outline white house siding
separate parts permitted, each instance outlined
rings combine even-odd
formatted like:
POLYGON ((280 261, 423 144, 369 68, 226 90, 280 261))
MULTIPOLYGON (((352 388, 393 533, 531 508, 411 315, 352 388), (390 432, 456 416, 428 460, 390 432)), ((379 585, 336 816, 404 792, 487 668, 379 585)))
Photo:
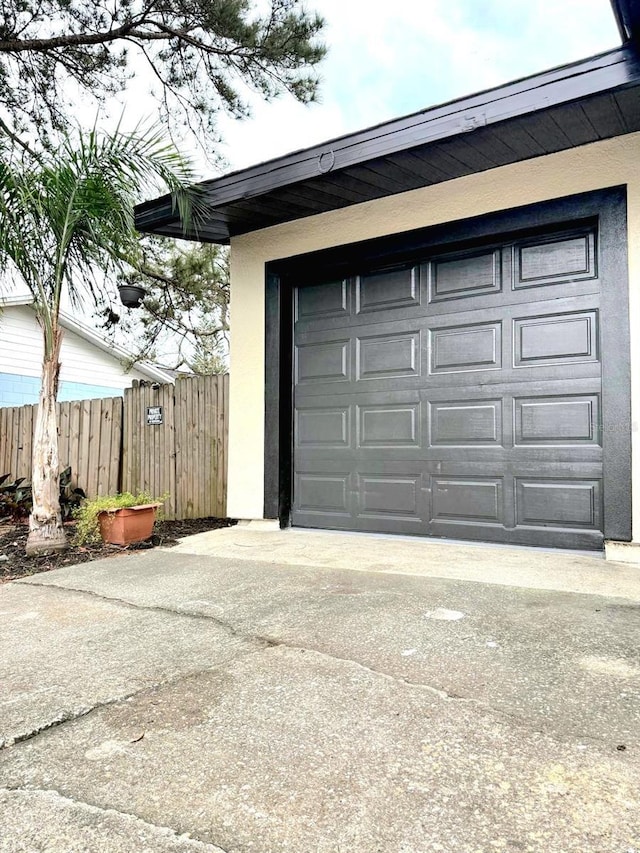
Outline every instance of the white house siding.
MULTIPOLYGON (((43 352, 42 333, 32 309, 27 306, 5 306, 0 313, 0 406, 11 406, 37 402, 43 352)), ((85 399, 101 397, 117 396, 136 379, 145 379, 144 374, 134 369, 126 374, 119 360, 70 330, 65 330, 61 350, 60 400, 85 399)))
POLYGON ((640 133, 635 133, 510 165, 431 186, 283 224, 231 239, 231 320, 233 332, 231 343, 228 514, 240 518, 262 518, 264 489, 264 348, 265 264, 269 261, 358 241, 480 215, 588 191, 623 185, 627 188, 629 295, 631 346, 633 541, 640 544, 640 334, 640 235, 640 133))

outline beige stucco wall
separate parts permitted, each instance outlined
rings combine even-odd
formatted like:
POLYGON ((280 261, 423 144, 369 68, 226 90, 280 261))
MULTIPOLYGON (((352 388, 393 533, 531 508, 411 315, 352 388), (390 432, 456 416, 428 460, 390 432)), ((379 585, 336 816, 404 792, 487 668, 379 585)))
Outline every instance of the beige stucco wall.
MULTIPOLYGON (((228 513, 234 518, 263 518, 264 398, 264 268, 267 261, 338 245, 437 224, 592 190, 626 184, 628 189, 630 320, 632 330, 640 329, 640 132, 516 164, 367 203, 273 227, 236 238, 231 243, 231 322, 230 421, 228 513)), ((632 390, 633 509, 634 540, 640 540, 640 339, 640 335, 631 333, 632 390)))

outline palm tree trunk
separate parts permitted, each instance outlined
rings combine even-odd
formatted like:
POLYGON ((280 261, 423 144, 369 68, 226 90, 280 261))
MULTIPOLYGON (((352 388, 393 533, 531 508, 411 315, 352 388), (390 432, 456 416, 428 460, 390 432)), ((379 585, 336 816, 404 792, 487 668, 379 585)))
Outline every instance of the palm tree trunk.
POLYGON ((40 555, 64 550, 68 545, 62 522, 59 498, 59 466, 56 404, 60 366, 59 359, 62 331, 55 327, 52 334, 52 345, 45 348, 41 388, 35 425, 32 464, 32 483, 33 505, 29 521, 29 533, 25 550, 28 555, 40 555))

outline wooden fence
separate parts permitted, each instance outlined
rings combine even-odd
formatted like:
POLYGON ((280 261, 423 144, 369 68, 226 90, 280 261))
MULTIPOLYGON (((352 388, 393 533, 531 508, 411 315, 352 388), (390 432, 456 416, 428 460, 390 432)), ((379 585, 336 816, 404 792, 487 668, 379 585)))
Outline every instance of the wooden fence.
POLYGON ((226 513, 226 485, 228 430, 228 375, 197 377, 178 380, 175 385, 137 385, 125 391, 122 480, 124 491, 146 490, 155 495, 166 495, 164 513, 167 518, 199 518, 213 516, 224 517, 226 513), (149 411, 155 413, 158 424, 148 424, 149 411))
MULTIPOLYGON (((61 470, 68 466, 72 467, 73 485, 81 486, 91 498, 119 491, 123 404, 122 397, 57 403, 59 446, 59 457, 61 470)), ((32 440, 37 408, 34 404, 17 408, 0 408, 0 474, 10 473, 13 479, 20 477, 31 479, 32 440)))
MULTIPOLYGON (((224 517, 226 513, 226 486, 228 431, 228 379, 226 375, 178 379, 175 385, 153 385, 137 382, 120 397, 58 404, 59 455, 61 467, 72 466, 72 485, 82 487, 89 497, 124 491, 147 491, 156 496, 164 496, 164 515, 170 519, 199 518, 213 516, 224 517)), ((0 473, 30 479, 32 442, 36 405, 17 408, 0 408, 0 473)))

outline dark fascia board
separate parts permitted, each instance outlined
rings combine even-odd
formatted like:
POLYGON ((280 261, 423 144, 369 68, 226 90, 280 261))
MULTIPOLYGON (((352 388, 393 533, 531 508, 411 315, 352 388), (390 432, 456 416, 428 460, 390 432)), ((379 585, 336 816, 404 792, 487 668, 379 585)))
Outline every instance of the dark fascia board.
MULTIPOLYGON (((199 184, 206 203, 213 212, 224 206, 265 195, 274 190, 299 183, 398 152, 459 136, 483 126, 497 124, 513 118, 525 116, 600 93, 619 90, 640 84, 640 60, 634 46, 627 45, 596 56, 525 78, 502 86, 434 107, 302 150, 199 184)), ((196 233, 182 234, 178 218, 170 197, 166 195, 136 207, 136 227, 142 231, 197 238, 196 233)), ((210 237, 217 233, 220 242, 229 242, 223 228, 208 228, 210 237)))
POLYGON ((637 44, 640 40, 640 0, 611 0, 612 7, 618 26, 623 43, 633 42, 637 44))

